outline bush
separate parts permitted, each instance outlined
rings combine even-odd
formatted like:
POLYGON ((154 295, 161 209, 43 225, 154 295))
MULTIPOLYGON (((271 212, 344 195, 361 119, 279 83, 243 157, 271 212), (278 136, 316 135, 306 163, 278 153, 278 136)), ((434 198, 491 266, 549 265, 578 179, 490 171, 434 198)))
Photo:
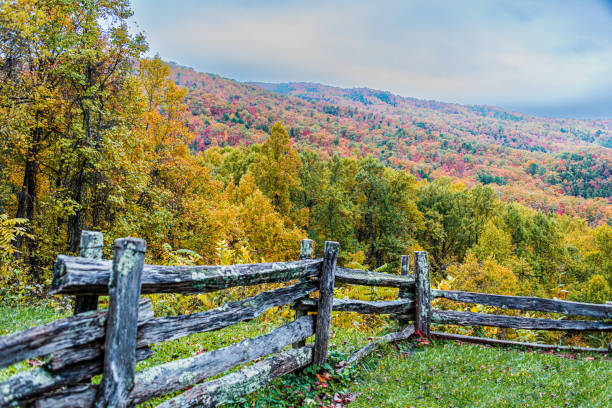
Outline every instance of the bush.
POLYGON ((592 303, 604 303, 607 301, 612 300, 612 290, 603 276, 599 274, 594 274, 587 283, 576 285, 570 289, 569 299, 571 300, 592 303))

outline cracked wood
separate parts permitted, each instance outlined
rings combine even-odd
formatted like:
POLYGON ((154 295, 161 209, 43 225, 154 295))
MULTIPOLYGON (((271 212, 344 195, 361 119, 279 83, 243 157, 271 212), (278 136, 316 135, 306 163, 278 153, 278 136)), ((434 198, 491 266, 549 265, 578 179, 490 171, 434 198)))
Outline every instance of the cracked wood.
POLYGON ((432 322, 443 324, 451 324, 467 326, 486 326, 519 329, 544 330, 553 330, 598 331, 612 331, 612 321, 595 321, 573 320, 555 320, 539 318, 531 318, 486 314, 447 310, 438 310, 434 309, 432 312, 432 322))
MULTIPOLYGON (((145 265, 143 270, 141 294, 158 293, 171 293, 194 294, 210 292, 237 286, 247 286, 265 283, 277 283, 298 279, 317 276, 321 270, 322 259, 309 259, 300 261, 267 263, 211 266, 173 266, 145 265)), ((104 295, 108 293, 108 284, 112 262, 105 260, 98 260, 60 255, 56 260, 50 294, 95 295, 104 295)))
POLYGON ((458 291, 434 290, 431 292, 435 298, 442 298, 469 303, 473 303, 497 307, 507 309, 527 311, 536 311, 557 313, 575 316, 582 316, 605 319, 612 319, 612 305, 602 304, 594 304, 552 299, 539 298, 535 297, 500 295, 479 293, 458 291))

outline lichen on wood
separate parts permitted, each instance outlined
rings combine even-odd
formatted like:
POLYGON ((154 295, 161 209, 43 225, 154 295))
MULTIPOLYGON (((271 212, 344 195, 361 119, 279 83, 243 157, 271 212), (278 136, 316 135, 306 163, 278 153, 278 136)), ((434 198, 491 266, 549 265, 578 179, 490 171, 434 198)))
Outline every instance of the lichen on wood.
POLYGON ((414 293, 415 283, 414 278, 410 276, 394 275, 386 273, 359 270, 341 267, 337 267, 336 274, 336 282, 340 283, 366 286, 389 287, 394 287, 399 288, 409 294, 414 293))
POLYGON ((538 318, 531 318, 499 315, 447 310, 440 310, 434 309, 432 312, 432 322, 443 324, 452 324, 466 326, 484 326, 499 327, 517 329, 544 330, 556 330, 595 331, 612 331, 612 321, 561 320, 557 320, 538 318))
MULTIPOLYGON (((101 260, 103 253, 103 235, 101 232, 84 230, 81 232, 80 243, 80 251, 79 256, 81 257, 101 260)), ((90 311, 95 311, 98 306, 98 296, 94 295, 81 295, 74 298, 74 314, 78 314, 90 311)))
POLYGON ((415 330, 419 332, 425 337, 429 337, 431 320, 431 301, 432 299, 430 281, 430 276, 427 252, 423 251, 414 251, 415 273, 416 297, 416 311, 415 330))
POLYGON ((196 333, 217 330, 239 322, 253 319, 271 308, 291 303, 317 290, 318 286, 318 281, 309 281, 261 293, 251 298, 227 303, 220 307, 206 311, 187 315, 172 316, 153 319, 148 322, 139 330, 138 339, 138 346, 149 345, 161 341, 166 341, 179 338, 196 333))
POLYGON ((333 306, 336 265, 339 252, 339 243, 331 241, 325 241, 323 264, 321 272, 319 294, 315 340, 313 352, 313 358, 314 364, 320 365, 324 364, 327 360, 330 332, 332 310, 333 306))
POLYGON ((290 343, 302 340, 314 334, 314 316, 304 316, 299 319, 278 328, 267 334, 251 339, 247 339, 233 345, 181 360, 177 360, 158 366, 150 368, 136 375, 136 384, 130 396, 131 403, 140 403, 154 397, 180 390, 221 373, 240 364, 250 362, 267 355, 279 352, 290 343))
POLYGON ((279 377, 307 366, 312 362, 312 350, 309 346, 299 349, 293 349, 277 354, 251 366, 245 367, 238 372, 229 374, 216 380, 206 382, 185 392, 180 395, 162 403, 156 408, 182 408, 195 406, 202 407, 212 407, 232 401, 241 396, 254 392, 279 377))
MULTIPOLYGON (((309 239, 302 239, 300 247, 300 260, 307 259, 312 259, 313 255, 313 240, 309 239)), ((307 314, 307 312, 300 310, 295 310, 295 318, 296 320, 303 316, 307 314)), ((297 349, 305 346, 305 340, 303 340, 292 344, 292 347, 297 349)), ((305 297, 299 300, 305 299, 309 299, 307 294, 305 297)), ((304 281, 309 278, 303 278, 302 281, 304 281)))
POLYGON ((103 376, 97 394, 94 407, 99 408, 111 407, 118 408, 127 407, 129 394, 134 386, 134 382, 136 358, 136 342, 138 311, 142 275, 146 245, 144 240, 129 238, 115 240, 114 248, 113 265, 109 282, 109 308, 106 328, 103 376))
POLYGON ((457 301, 480 304, 507 309, 527 311, 536 311, 558 313, 575 316, 582 316, 605 319, 612 319, 612 305, 575 302, 563 300, 542 298, 523 296, 516 296, 489 294, 471 292, 440 290, 433 290, 432 294, 434 298, 442 298, 457 301))
MULTIPOLYGON (((249 264, 205 266, 178 266, 144 265, 141 294, 156 293, 172 293, 193 294, 210 292, 237 286, 248 286, 266 283, 276 283, 316 276, 320 273, 322 259, 309 259, 291 262, 284 262, 249 264)), ((51 294, 94 295, 102 295, 107 294, 111 267, 111 261, 59 255, 56 261, 51 288, 51 294)))
MULTIPOLYGON (((333 298, 333 311, 344 312, 352 312, 364 314, 397 314, 405 315, 414 310, 415 302, 413 299, 402 299, 387 301, 366 301, 351 299, 345 299, 333 298)), ((300 311, 317 311, 318 299, 314 299, 305 299, 300 301, 295 306, 296 310, 300 311)))

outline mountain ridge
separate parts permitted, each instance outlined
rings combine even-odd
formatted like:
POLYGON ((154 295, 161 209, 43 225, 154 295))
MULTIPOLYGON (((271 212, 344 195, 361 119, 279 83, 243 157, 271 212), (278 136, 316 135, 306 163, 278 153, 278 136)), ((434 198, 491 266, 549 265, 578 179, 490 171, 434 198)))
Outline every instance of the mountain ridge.
POLYGON ((338 89, 336 90, 359 92, 367 92, 374 95, 379 94, 385 94, 405 100, 423 104, 440 104, 452 106, 482 108, 507 112, 517 116, 533 117, 536 118, 541 116, 518 111, 509 110, 499 106, 484 104, 466 104, 455 102, 450 102, 434 99, 413 97, 396 94, 390 91, 366 87, 343 87, 315 82, 301 81, 277 82, 247 81, 240 81, 240 82, 251 85, 277 93, 294 96, 290 91, 297 87, 323 88, 338 89))

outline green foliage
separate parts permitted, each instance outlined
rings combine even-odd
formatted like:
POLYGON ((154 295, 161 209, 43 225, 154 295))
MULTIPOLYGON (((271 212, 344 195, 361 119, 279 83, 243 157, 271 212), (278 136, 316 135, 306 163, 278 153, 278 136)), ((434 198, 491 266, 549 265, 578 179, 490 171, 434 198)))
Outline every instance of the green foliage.
POLYGON ((565 153, 561 155, 560 159, 554 166, 555 173, 549 177, 549 181, 562 187, 565 193, 586 198, 592 198, 596 197, 609 198, 612 194, 612 161, 608 158, 593 154, 565 153))
POLYGON ((476 292, 497 294, 516 295, 519 290, 519 282, 512 270, 499 264, 492 256, 489 256, 479 263, 477 259, 473 254, 469 254, 466 258, 465 262, 459 266, 451 266, 448 270, 449 275, 454 278, 454 286, 460 290, 476 292))
POLYGON ((499 176, 494 176, 490 174, 492 173, 482 170, 477 173, 477 179, 483 184, 489 184, 494 183, 500 185, 505 185, 508 183, 507 182, 503 177, 499 176))
POLYGON ((0 214, 0 249, 2 256, 8 258, 13 256, 17 252, 17 248, 15 248, 15 239, 24 237, 33 238, 31 234, 28 234, 26 226, 28 221, 27 219, 17 218, 10 219, 7 214, 0 214))
POLYGON ((299 168, 301 165, 297 152, 291 145, 291 141, 287 132, 279 121, 272 127, 269 139, 262 145, 261 152, 262 153, 254 163, 252 171, 257 184, 264 194, 269 197, 276 210, 282 215, 289 215, 291 208, 290 195, 292 190, 297 187, 299 182, 298 175, 299 168))
MULTIPOLYGON (((30 328, 46 324, 53 321, 67 316, 67 309, 59 309, 56 305, 45 303, 33 305, 31 299, 27 299, 19 304, 11 305, 3 299, 0 302, 0 336, 22 331, 30 328)), ((36 366, 41 362, 35 358, 30 360, 18 363, 0 370, 0 382, 4 381, 16 373, 29 370, 36 366)))
POLYGON ((490 257, 492 257, 501 264, 504 264, 510 260, 514 255, 515 247, 513 243, 510 234, 495 225, 495 224, 491 218, 485 225, 479 236, 477 243, 470 249, 481 262, 490 257))
POLYGON ((388 255, 402 253, 412 242, 408 239, 416 233, 421 217, 412 200, 414 196, 416 180, 405 173, 388 170, 378 161, 372 158, 367 158, 359 162, 359 170, 355 176, 356 188, 359 193, 357 200, 357 211, 359 218, 357 223, 356 234, 359 240, 365 247, 369 265, 375 268, 382 266, 386 262, 397 264, 397 254, 392 258, 388 255))
POLYGON ((593 275, 589 280, 589 281, 582 284, 578 284, 570 290, 569 299, 577 301, 591 303, 604 303, 612 299, 612 291, 605 278, 601 275, 593 275))
POLYGON ((23 303, 28 301, 27 297, 39 289, 34 286, 26 272, 26 269, 20 257, 16 244, 18 238, 26 238, 33 239, 34 237, 27 232, 27 224, 28 220, 19 218, 13 219, 9 218, 7 214, 0 214, 0 300, 5 304, 16 304, 23 303))
POLYGON ((609 285, 612 286, 612 227, 604 224, 597 228, 594 232, 595 244, 598 250, 593 254, 593 263, 600 268, 609 285))
POLYGON ((202 257, 194 251, 186 249, 182 249, 174 250, 170 244, 166 243, 162 245, 162 249, 164 252, 161 258, 160 263, 162 265, 172 265, 189 266, 196 265, 202 257))
POLYGON ((434 267, 443 269, 453 262, 463 260, 468 249, 478 241, 479 234, 488 220, 500 205, 491 188, 478 186, 472 189, 465 189, 453 184, 447 179, 441 179, 425 185, 419 190, 417 205, 425 218, 425 228, 420 240, 425 248, 430 252, 434 267))
POLYGON ((350 393, 349 386, 356 370, 351 366, 339 373, 336 368, 342 367, 341 361, 348 359, 346 355, 333 350, 329 356, 328 363, 322 366, 312 365, 307 367, 300 372, 289 374, 276 381, 265 389, 254 394, 223 405, 227 408, 272 407, 309 407, 314 408, 322 406, 329 406, 336 399, 342 399, 338 395, 350 393))

